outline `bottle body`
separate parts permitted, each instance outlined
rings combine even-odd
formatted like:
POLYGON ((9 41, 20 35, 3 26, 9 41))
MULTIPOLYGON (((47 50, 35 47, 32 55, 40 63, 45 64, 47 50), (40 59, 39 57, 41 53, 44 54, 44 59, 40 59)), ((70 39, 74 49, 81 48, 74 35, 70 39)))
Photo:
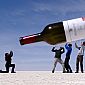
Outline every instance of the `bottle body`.
POLYGON ((85 18, 76 18, 78 19, 74 19, 61 22, 51 24, 47 25, 41 33, 34 34, 29 36, 21 37, 20 39, 20 43, 21 45, 33 43, 43 41, 47 42, 49 44, 53 45, 64 42, 68 42, 75 41, 80 39, 84 39, 85 37, 85 18))
POLYGON ((64 29, 63 22, 57 22, 59 23, 55 23, 47 25, 42 32, 43 40, 49 44, 54 45, 59 43, 66 42, 66 38, 64 29))

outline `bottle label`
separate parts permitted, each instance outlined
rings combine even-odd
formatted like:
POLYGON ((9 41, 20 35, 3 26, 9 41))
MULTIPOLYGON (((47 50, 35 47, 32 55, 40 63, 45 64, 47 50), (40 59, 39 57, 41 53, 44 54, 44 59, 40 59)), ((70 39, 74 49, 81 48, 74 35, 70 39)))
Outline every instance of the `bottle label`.
POLYGON ((67 42, 76 41, 77 40, 84 39, 85 37, 85 17, 81 17, 83 18, 79 18, 66 21, 63 21, 63 24, 65 32, 67 42))

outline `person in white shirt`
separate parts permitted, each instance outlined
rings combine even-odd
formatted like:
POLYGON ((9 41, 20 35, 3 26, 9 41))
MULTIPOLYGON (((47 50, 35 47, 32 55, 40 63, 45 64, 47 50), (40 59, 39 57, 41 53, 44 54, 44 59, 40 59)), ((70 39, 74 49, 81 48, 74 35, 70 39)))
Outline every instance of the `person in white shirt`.
POLYGON ((74 73, 78 73, 79 71, 79 61, 80 63, 81 71, 83 74, 83 59, 85 47, 85 42, 83 42, 82 44, 81 42, 81 47, 77 47, 79 46, 75 43, 75 47, 79 50, 78 53, 76 61, 76 72, 74 73))

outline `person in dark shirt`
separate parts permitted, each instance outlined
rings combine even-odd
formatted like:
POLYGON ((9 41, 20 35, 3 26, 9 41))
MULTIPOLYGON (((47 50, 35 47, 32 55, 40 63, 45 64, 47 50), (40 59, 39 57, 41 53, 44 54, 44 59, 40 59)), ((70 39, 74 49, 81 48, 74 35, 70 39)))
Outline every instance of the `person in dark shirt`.
POLYGON ((52 52, 55 52, 54 62, 54 66, 52 72, 53 73, 54 73, 57 62, 58 62, 62 65, 63 69, 63 72, 65 72, 65 69, 63 60, 61 58, 61 54, 65 53, 64 52, 64 48, 62 47, 59 48, 61 49, 55 49, 55 47, 53 47, 52 50, 52 52))
POLYGON ((6 63, 5 66, 6 68, 6 72, 9 73, 9 68, 12 67, 11 73, 15 73, 14 68, 15 68, 15 64, 11 64, 13 53, 11 50, 10 53, 5 53, 5 59, 6 63))
POLYGON ((11 73, 17 73, 13 70, 15 69, 15 64, 13 64, 11 63, 12 59, 13 53, 11 50, 10 53, 5 53, 5 57, 6 65, 5 63, 6 71, 4 71, 0 70, 0 73, 9 73, 9 68, 12 67, 11 73))
POLYGON ((72 44, 67 43, 66 42, 65 47, 67 50, 66 56, 64 64, 67 71, 67 73, 72 73, 72 70, 69 64, 70 57, 72 50, 72 44))

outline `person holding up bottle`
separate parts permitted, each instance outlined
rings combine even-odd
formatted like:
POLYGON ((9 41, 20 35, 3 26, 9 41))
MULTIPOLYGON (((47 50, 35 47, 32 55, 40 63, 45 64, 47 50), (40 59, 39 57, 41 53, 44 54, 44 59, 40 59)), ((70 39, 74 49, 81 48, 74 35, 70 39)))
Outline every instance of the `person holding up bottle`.
POLYGON ((10 51, 10 53, 5 53, 5 57, 6 65, 5 63, 6 71, 4 71, 0 70, 0 73, 9 73, 9 68, 12 67, 11 73, 17 73, 13 70, 15 69, 15 64, 10 63, 12 62, 13 51, 10 51))
POLYGON ((72 70, 69 64, 70 57, 72 50, 72 44, 68 43, 67 44, 66 42, 65 47, 67 50, 65 61, 64 63, 67 73, 72 73, 72 70))
POLYGON ((79 61, 80 63, 81 71, 83 74, 83 59, 85 47, 85 42, 81 43, 81 44, 80 48, 77 44, 78 43, 75 43, 75 47, 79 50, 78 53, 76 61, 76 72, 74 73, 78 73, 79 71, 79 61))
POLYGON ((58 62, 62 65, 63 69, 63 74, 65 71, 65 69, 63 60, 61 58, 61 53, 62 55, 65 51, 63 47, 60 47, 60 49, 55 49, 55 47, 53 47, 52 50, 52 52, 55 52, 54 62, 54 66, 52 72, 53 73, 54 73, 56 65, 58 62))
POLYGON ((10 51, 10 53, 5 53, 5 58, 6 64, 5 63, 6 71, 7 72, 9 73, 9 68, 12 67, 11 73, 15 73, 14 68, 15 70, 15 64, 13 64, 11 63, 13 54, 13 51, 10 51))

